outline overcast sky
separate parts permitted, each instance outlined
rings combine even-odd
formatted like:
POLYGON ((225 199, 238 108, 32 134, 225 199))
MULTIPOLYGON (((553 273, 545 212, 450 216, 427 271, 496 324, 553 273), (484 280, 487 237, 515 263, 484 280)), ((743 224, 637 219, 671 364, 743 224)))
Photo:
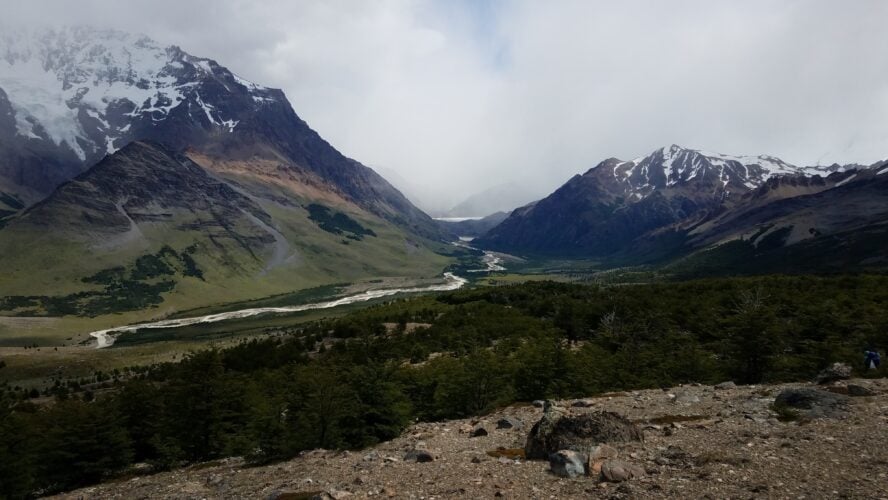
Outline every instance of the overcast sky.
POLYGON ((72 1, 0 0, 7 23, 89 24, 144 33, 163 43, 176 44, 194 55, 209 57, 255 83, 284 89, 297 113, 342 152, 380 170, 425 199, 417 201, 426 208, 453 205, 482 188, 513 181, 542 195, 608 157, 631 159, 670 144, 734 154, 771 154, 798 165, 878 161, 888 155, 888 1, 722 1, 462 0, 419 1, 85 0, 72 1))

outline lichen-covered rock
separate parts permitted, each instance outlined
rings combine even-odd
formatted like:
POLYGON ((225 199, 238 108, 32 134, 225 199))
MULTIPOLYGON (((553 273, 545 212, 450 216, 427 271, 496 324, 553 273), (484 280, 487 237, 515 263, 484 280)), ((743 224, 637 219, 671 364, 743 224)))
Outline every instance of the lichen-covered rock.
POLYGON ((808 418, 814 418, 835 417, 841 415, 846 411, 849 400, 848 396, 811 388, 795 388, 782 390, 775 399, 775 405, 800 410, 803 415, 808 418))
POLYGON ((564 409, 547 402, 542 419, 534 425, 528 436, 525 448, 526 458, 531 459, 546 459, 551 454, 561 450, 572 450, 586 453, 593 447, 603 443, 638 441, 643 440, 643 434, 637 426, 621 415, 610 412, 594 412, 577 416, 568 415, 564 409))
POLYGON ((821 371, 815 378, 815 382, 819 384, 824 384, 840 380, 850 379, 852 372, 851 367, 844 363, 833 363, 833 364, 821 371))

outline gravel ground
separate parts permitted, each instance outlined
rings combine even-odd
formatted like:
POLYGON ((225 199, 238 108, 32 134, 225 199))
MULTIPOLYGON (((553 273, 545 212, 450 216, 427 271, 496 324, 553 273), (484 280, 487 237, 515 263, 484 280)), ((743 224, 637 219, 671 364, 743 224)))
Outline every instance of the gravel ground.
POLYGON ((837 382, 831 390, 842 391, 848 382, 871 389, 876 396, 852 398, 845 414, 806 422, 781 422, 770 408, 776 395, 785 388, 811 386, 807 384, 738 387, 719 390, 710 386, 687 386, 663 390, 634 391, 581 400, 559 401, 573 413, 602 410, 615 411, 637 422, 644 430, 645 442, 617 445, 622 460, 645 468, 645 476, 618 484, 603 482, 594 477, 560 478, 551 473, 547 462, 493 456, 510 454, 495 450, 523 448, 529 428, 540 418, 543 409, 531 406, 512 406, 481 418, 414 425, 397 439, 365 450, 349 452, 314 450, 292 460, 264 467, 248 467, 239 459, 197 465, 184 469, 112 482, 58 496, 67 499, 92 498, 254 498, 261 499, 330 498, 397 498, 420 499, 447 498, 737 498, 776 498, 799 499, 828 498, 888 498, 888 379, 837 382), (435 459, 427 463, 406 462, 404 454, 413 449, 427 450, 435 459), (497 429, 497 420, 507 416, 522 422, 522 428, 497 429), (469 437, 478 425, 488 431, 487 436, 469 437))

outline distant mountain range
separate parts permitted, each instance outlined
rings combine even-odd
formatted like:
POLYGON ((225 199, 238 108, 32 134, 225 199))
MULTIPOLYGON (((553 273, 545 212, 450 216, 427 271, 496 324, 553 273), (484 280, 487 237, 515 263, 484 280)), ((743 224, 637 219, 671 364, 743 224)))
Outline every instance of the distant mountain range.
POLYGON ((883 246, 888 215, 888 174, 885 161, 870 166, 834 165, 827 167, 797 167, 772 156, 732 156, 688 149, 673 145, 628 162, 612 158, 573 178, 546 198, 513 211, 511 216, 474 242, 485 248, 520 254, 581 257, 601 260, 608 265, 668 264, 678 268, 719 272, 740 269, 765 272, 797 269, 814 270, 845 270, 888 265, 888 247, 883 246))
POLYGON ((510 182, 488 188, 471 195, 448 210, 439 214, 440 217, 452 218, 473 217, 485 217, 499 213, 508 212, 517 207, 532 201, 537 197, 529 189, 517 183, 510 182))
MULTIPOLYGON (((436 275, 448 260, 431 250, 451 236, 374 171, 338 152, 298 117, 282 92, 248 82, 212 60, 193 56, 175 46, 164 47, 149 39, 115 31, 69 28, 60 30, 6 32, 0 35, 0 250, 5 270, 0 280, 1 295, 22 297, 64 294, 74 311, 85 305, 78 292, 93 298, 125 283, 130 289, 170 281, 169 290, 188 290, 187 304, 238 299, 372 276, 436 275), (148 275, 138 270, 150 262, 159 262, 148 275), (201 271, 187 274, 187 266, 201 271)), ((45 305, 20 298, 4 310, 41 313, 45 305)))

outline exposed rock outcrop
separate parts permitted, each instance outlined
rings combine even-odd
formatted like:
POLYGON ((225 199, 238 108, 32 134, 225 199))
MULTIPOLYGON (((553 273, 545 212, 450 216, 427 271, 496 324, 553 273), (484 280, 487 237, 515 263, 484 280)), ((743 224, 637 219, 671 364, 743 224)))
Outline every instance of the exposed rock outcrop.
POLYGON ((596 412, 577 415, 571 415, 564 409, 547 402, 542 419, 533 426, 527 439, 525 451, 527 459, 546 459, 550 454, 563 450, 572 450, 586 453, 589 449, 602 443, 613 443, 643 440, 642 432, 637 426, 621 415, 611 412, 596 412))

